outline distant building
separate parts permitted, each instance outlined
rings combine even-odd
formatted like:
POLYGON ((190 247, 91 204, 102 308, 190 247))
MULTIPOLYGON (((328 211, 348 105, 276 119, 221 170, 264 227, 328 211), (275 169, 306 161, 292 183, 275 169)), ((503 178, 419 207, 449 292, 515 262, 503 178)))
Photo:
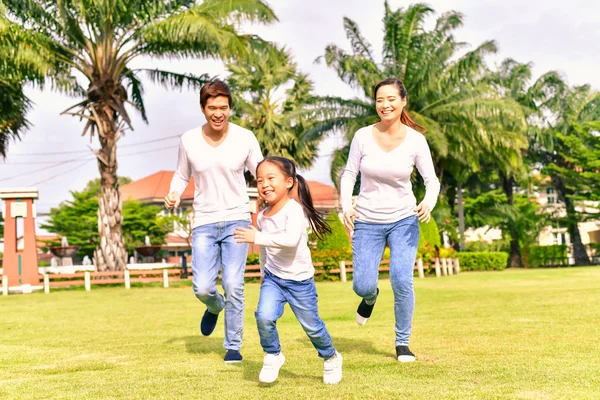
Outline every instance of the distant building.
MULTIPOLYGON (((120 187, 121 200, 135 200, 163 207, 164 203, 164 197, 168 195, 174 171, 161 171, 120 187)), ((334 187, 314 181, 307 181, 317 210, 325 214, 339 209, 339 202, 337 193, 334 187)), ((185 251, 190 252, 188 241, 189 231, 181 226, 173 232, 167 236, 163 250, 167 250, 171 257, 177 256, 185 251)), ((181 203, 177 209, 167 210, 163 208, 161 215, 173 215, 184 216, 192 210, 194 197, 194 182, 192 178, 181 197, 181 203)), ((255 222, 258 211, 258 195, 255 188, 248 188, 249 206, 253 222, 255 222)), ((249 249, 254 252, 258 249, 249 249)))

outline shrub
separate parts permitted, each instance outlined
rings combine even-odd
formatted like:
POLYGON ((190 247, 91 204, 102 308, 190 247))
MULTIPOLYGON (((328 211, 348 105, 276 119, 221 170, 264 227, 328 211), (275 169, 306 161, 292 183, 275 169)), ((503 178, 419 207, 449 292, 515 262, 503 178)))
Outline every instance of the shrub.
POLYGON ((420 234, 419 247, 420 249, 428 245, 432 247, 438 246, 436 247, 441 248, 441 241, 439 231, 437 224, 433 218, 427 223, 419 223, 420 230, 420 234))
POLYGON ((537 267, 547 265, 562 265, 568 263, 567 249, 567 245, 553 245, 547 246, 533 245, 529 247, 528 260, 528 265, 531 267, 537 267))
POLYGON ((246 264, 247 265, 258 265, 259 263, 259 253, 252 253, 247 255, 246 264))
POLYGON ((460 252, 457 254, 460 264, 461 271, 477 271, 500 270, 504 270, 507 265, 509 256, 508 253, 502 252, 460 252))
POLYGON ((350 250, 351 247, 349 239, 342 222, 336 212, 331 212, 328 216, 326 220, 332 230, 332 233, 325 235, 323 240, 318 240, 317 245, 317 250, 321 251, 338 250, 350 250))

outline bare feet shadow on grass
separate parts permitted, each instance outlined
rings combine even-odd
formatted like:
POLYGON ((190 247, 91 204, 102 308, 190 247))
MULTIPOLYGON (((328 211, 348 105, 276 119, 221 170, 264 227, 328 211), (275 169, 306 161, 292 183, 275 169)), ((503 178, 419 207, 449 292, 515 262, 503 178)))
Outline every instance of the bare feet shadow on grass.
MULTIPOLYGON (((343 355, 347 353, 360 353, 395 358, 393 352, 385 352, 375 348, 373 343, 371 341, 360 339, 355 339, 344 337, 332 337, 333 346, 343 355)), ((306 347, 313 348, 311 342, 306 338, 296 340, 301 343, 306 347)))
POLYGON ((224 357, 225 351, 222 346, 223 344, 223 339, 215 337, 207 337, 198 335, 196 336, 189 336, 174 338, 165 342, 165 344, 171 344, 183 342, 188 353, 200 355, 207 354, 217 354, 224 357))

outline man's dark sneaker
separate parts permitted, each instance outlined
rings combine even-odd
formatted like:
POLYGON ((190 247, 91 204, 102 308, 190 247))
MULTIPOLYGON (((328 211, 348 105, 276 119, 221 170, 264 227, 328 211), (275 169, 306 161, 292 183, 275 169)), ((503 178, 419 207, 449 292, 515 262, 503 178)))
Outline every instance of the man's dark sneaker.
POLYGON ((242 362, 243 357, 242 357, 241 353, 237 350, 227 350, 224 358, 224 362, 227 363, 237 363, 242 362))
POLYGON ((416 357, 415 356, 410 350, 408 346, 404 345, 399 345, 401 346, 396 346, 396 356, 398 361, 403 363, 416 361, 416 357))
MULTIPOLYGON (((360 325, 362 326, 366 324, 372 313, 375 303, 371 304, 372 305, 367 304, 365 300, 363 298, 362 300, 358 307, 356 317, 356 322, 360 325)), ((379 293, 379 290, 377 287, 377 297, 379 293)))
POLYGON ((202 318, 200 326, 200 330, 203 336, 210 336, 214 330, 216 326, 218 318, 218 314, 214 314, 206 310, 202 318))

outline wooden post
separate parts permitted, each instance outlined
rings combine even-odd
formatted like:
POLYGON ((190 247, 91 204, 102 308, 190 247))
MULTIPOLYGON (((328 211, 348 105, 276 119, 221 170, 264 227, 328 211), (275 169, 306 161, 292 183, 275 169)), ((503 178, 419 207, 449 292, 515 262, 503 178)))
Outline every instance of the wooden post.
POLYGON ((164 288, 168 288, 169 286, 168 274, 168 270, 167 269, 163 269, 163 282, 164 288))
POLYGON ((126 268, 124 272, 125 287, 126 289, 130 289, 130 273, 128 269, 126 268))
POLYGON ((435 273, 437 278, 439 278, 441 275, 440 265, 439 258, 435 258, 435 273))
POLYGON ((424 274, 423 262, 421 258, 420 258, 416 260, 418 261, 417 262, 418 272, 419 278, 423 278, 425 277, 424 274))
POLYGON ((89 271, 85 271, 84 279, 85 281, 85 289, 86 291, 90 291, 91 289, 90 272, 89 271))
POLYGON ((346 282, 347 280, 346 270, 346 266, 345 261, 343 261, 343 260, 339 262, 340 274, 340 278, 341 282, 346 282))
POLYGON ((9 295, 8 294, 8 276, 4 275, 2 277, 2 294, 5 296, 9 295))
POLYGON ((444 258, 442 258, 442 271, 444 276, 446 276, 448 275, 447 260, 444 258))
POLYGON ((50 289, 49 278, 48 274, 44 274, 44 290, 45 294, 49 294, 50 293, 50 289))
POLYGON ((459 258, 455 258, 454 261, 455 273, 458 274, 460 273, 460 269, 459 258))
POLYGON ((453 260, 450 258, 447 259, 448 269, 448 273, 449 275, 453 275, 453 260))

